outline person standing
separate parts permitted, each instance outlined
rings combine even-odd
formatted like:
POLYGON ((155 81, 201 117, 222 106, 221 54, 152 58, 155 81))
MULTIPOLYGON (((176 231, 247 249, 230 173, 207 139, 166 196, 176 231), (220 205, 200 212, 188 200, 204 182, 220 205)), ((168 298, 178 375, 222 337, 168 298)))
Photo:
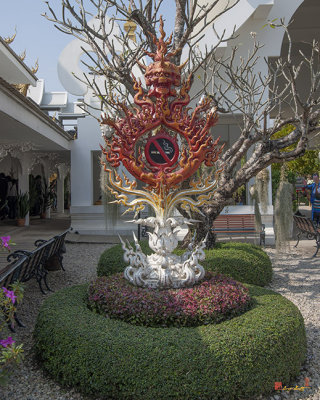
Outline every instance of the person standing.
POLYGON ((310 190, 311 192, 310 200, 312 207, 312 220, 316 222, 318 226, 320 223, 320 185, 319 174, 314 172, 313 177, 313 182, 314 183, 305 185, 305 188, 310 190))
POLYGON ((36 196, 34 205, 33 214, 34 215, 40 215, 40 214, 42 210, 42 206, 44 201, 43 190, 42 177, 39 175, 38 174, 35 178, 34 182, 35 186, 35 192, 36 196))

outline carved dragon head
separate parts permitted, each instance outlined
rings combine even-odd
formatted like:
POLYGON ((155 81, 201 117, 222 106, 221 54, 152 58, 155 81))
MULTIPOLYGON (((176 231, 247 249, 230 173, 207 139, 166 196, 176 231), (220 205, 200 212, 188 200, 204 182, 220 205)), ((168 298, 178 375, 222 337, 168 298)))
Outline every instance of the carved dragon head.
POLYGON ((171 57, 178 53, 181 49, 178 49, 172 52, 168 53, 168 48, 172 41, 172 33, 167 40, 163 40, 166 34, 163 29, 163 23, 162 16, 160 16, 160 31, 161 35, 158 40, 153 34, 149 33, 157 47, 156 53, 146 52, 155 62, 146 67, 139 63, 139 64, 145 71, 145 78, 146 84, 150 89, 148 95, 157 97, 166 96, 176 96, 176 91, 173 86, 177 87, 181 85, 181 70, 185 64, 178 66, 174 64, 170 61, 171 57))

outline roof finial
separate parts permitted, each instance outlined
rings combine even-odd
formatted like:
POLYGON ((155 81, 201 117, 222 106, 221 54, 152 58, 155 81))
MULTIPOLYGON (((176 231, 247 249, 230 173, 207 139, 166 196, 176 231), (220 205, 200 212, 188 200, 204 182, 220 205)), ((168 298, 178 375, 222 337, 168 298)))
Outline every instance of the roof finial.
POLYGON ((10 36, 6 38, 3 38, 4 42, 9 45, 10 44, 13 42, 17 34, 17 31, 15 26, 15 34, 14 32, 13 36, 10 37, 10 36))
MULTIPOLYGON (((128 35, 129 39, 130 39, 135 42, 136 42, 136 36, 135 32, 137 25, 135 22, 130 19, 128 19, 126 23, 125 21, 124 28, 128 35)), ((129 5, 128 11, 131 15, 132 10, 131 3, 129 5)))
POLYGON ((31 72, 34 74, 38 72, 39 67, 38 58, 35 63, 34 67, 31 68, 31 72))
POLYGON ((23 61, 25 60, 26 56, 26 48, 19 56, 20 60, 23 61))

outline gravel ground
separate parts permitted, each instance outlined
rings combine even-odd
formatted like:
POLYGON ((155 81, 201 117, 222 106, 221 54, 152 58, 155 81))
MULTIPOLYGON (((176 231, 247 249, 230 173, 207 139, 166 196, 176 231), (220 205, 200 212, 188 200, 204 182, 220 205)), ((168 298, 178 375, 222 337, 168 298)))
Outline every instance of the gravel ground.
MULTIPOLYGON (((272 259, 274 268, 274 276, 271 288, 285 296, 298 306, 304 318, 306 327, 308 343, 308 350, 307 361, 303 366, 300 375, 293 386, 304 386, 305 378, 309 378, 311 388, 302 392, 295 390, 278 392, 267 399, 278 400, 285 398, 296 399, 320 400, 320 317, 319 313, 320 297, 320 258, 310 259, 311 252, 301 247, 297 250, 292 248, 288 253, 277 256, 273 249, 266 249, 272 259)), ((90 399, 72 390, 62 388, 46 375, 42 371, 33 360, 31 352, 32 344, 32 332, 39 308, 45 297, 40 292, 36 283, 32 281, 27 283, 24 300, 19 311, 19 318, 26 323, 26 328, 18 328, 15 337, 18 343, 24 343, 25 359, 20 367, 12 374, 9 384, 4 388, 0 388, 0 400, 86 400, 90 399)), ((51 287, 56 291, 66 286, 87 282, 96 275, 96 267, 99 256, 107 245, 97 244, 67 244, 67 252, 64 258, 65 271, 50 272, 48 281, 51 287)))
POLYGON ((300 246, 296 249, 291 245, 287 252, 279 255, 277 255, 274 249, 267 249, 267 252, 272 260, 273 268, 273 279, 270 288, 284 296, 294 303, 298 307, 302 314, 305 322, 308 349, 306 362, 302 367, 300 375, 291 387, 301 387, 305 386, 305 378, 310 379, 310 388, 303 391, 293 390, 287 391, 283 391, 271 397, 272 400, 278 400, 284 398, 297 399, 320 400, 320 296, 320 262, 319 253, 317 257, 312 258, 315 248, 310 246, 309 240, 306 247, 300 246))
MULTIPOLYGON (((25 358, 21 366, 11 376, 10 383, 2 389, 0 386, 0 400, 83 400, 88 398, 74 391, 62 388, 51 379, 38 367, 31 354, 32 342, 32 334, 39 308, 44 300, 47 296, 42 295, 36 282, 33 280, 26 283, 24 298, 23 302, 19 308, 19 317, 27 327, 23 328, 17 327, 15 337, 18 343, 23 343, 25 354, 25 358)), ((50 287, 55 291, 67 286, 72 286, 76 284, 88 282, 96 276, 97 263, 100 255, 108 246, 101 244, 68 244, 65 245, 67 251, 64 257, 63 263, 66 271, 51 271, 48 275, 48 282, 50 287)))

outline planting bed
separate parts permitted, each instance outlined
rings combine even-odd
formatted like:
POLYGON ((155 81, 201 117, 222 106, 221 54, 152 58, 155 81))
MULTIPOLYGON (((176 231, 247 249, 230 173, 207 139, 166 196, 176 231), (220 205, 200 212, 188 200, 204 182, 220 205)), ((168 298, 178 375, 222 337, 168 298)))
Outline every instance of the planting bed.
POLYGON ((217 324, 211 324, 194 327, 155 327, 139 326, 97 314, 88 308, 87 299, 88 285, 82 285, 62 290, 47 298, 39 313, 35 330, 35 351, 47 371, 62 384, 74 387, 83 392, 98 397, 112 399, 219 399, 247 398, 273 392, 275 381, 289 382, 298 374, 306 352, 306 340, 303 319, 297 307, 280 295, 260 287, 249 285, 249 292, 253 302, 252 308, 241 315, 217 324))

